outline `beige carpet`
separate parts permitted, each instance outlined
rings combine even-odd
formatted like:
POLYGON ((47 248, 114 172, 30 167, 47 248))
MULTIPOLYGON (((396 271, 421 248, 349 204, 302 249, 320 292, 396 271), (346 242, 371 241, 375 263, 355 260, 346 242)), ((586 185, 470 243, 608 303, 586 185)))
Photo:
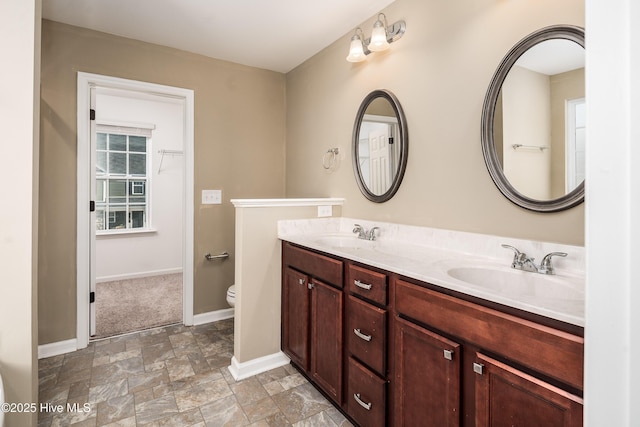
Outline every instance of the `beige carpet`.
POLYGON ((91 339, 97 339, 180 322, 182 321, 182 273, 99 283, 96 286, 96 335, 91 339))

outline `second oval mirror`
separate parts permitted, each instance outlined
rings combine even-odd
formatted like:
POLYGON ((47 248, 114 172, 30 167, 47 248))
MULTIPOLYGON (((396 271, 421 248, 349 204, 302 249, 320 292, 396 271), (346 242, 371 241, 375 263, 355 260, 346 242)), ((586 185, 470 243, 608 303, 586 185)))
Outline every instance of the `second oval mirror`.
POLYGON ((566 26, 551 26, 531 34, 514 46, 500 65, 493 78, 485 99, 482 123, 482 147, 488 169, 496 185, 507 198, 521 207, 540 212, 552 212, 566 209, 582 202, 584 198, 585 98, 584 66, 585 62, 584 30, 578 27, 566 26))
POLYGON ((408 140, 406 119, 397 98, 390 92, 386 90, 375 90, 366 96, 361 105, 357 114, 352 137, 352 149, 354 173, 360 190, 367 199, 378 203, 387 201, 396 193, 402 181, 406 166, 408 150, 408 140))

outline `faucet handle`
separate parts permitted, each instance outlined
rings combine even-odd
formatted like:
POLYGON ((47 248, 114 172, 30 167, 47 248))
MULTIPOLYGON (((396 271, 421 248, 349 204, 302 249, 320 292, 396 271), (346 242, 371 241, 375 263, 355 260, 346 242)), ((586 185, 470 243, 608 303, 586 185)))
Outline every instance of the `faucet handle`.
POLYGON ((374 241, 376 238, 376 231, 379 230, 379 227, 375 226, 377 227, 373 227, 369 230, 368 239, 369 240, 374 241))
POLYGON ((548 274, 550 275, 555 274, 555 270, 552 264, 552 257, 556 256, 565 257, 569 254, 563 252, 551 252, 543 257, 540 267, 539 271, 544 274, 548 274))
POLYGON ((514 252, 514 256, 513 261, 511 266, 515 268, 518 265, 522 265, 527 259, 527 257, 525 253, 521 252, 516 248, 513 246, 505 244, 501 244, 502 248, 510 249, 514 252))

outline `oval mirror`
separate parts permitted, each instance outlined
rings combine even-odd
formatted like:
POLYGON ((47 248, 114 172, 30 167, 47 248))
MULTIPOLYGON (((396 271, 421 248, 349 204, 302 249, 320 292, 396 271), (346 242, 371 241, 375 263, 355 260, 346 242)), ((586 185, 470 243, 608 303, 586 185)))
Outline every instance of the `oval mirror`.
POLYGON ((389 200, 397 191, 402 181, 406 167, 408 148, 408 137, 406 119, 397 98, 390 92, 386 90, 375 90, 367 95, 360 106, 356 118, 352 138, 353 167, 356 180, 361 191, 366 198, 374 202, 380 203, 389 200))
POLYGON ((552 26, 537 31, 524 38, 509 51, 494 74, 485 98, 482 115, 482 149, 487 168, 496 186, 512 202, 526 209, 541 212, 554 212, 570 208, 584 201, 585 145, 585 91, 584 68, 585 62, 584 29, 573 26, 552 26))

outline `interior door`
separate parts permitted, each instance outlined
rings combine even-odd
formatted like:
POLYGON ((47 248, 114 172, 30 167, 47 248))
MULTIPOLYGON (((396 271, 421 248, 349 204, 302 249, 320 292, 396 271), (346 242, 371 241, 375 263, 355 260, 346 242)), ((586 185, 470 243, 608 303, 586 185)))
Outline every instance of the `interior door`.
POLYGON ((371 192, 378 195, 386 193, 390 186, 390 172, 389 168, 390 160, 389 158, 390 154, 388 141, 389 139, 389 126, 383 126, 374 130, 369 133, 370 164, 371 184, 371 192))
POLYGON ((90 242, 89 246, 90 250, 89 259, 90 259, 89 272, 90 295, 89 304, 89 324, 90 336, 96 335, 96 321, 95 302, 96 280, 96 216, 95 205, 97 188, 96 185, 96 122, 95 118, 96 102, 96 98, 95 87, 90 87, 90 109, 91 109, 89 125, 90 143, 90 181, 89 185, 90 191, 90 203, 89 236, 90 242))

